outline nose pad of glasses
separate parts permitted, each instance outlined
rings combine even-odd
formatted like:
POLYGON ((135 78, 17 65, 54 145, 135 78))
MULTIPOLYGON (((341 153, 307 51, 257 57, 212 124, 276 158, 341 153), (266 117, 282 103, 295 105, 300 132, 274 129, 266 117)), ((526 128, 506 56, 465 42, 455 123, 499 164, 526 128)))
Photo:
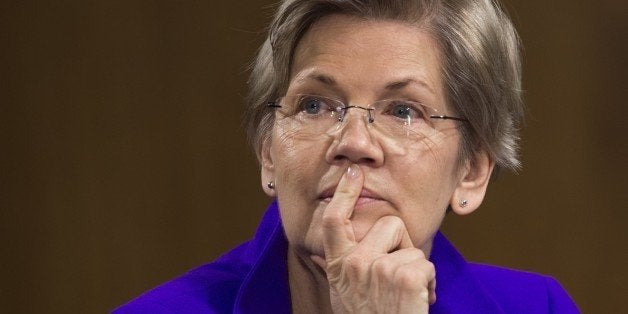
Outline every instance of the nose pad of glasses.
MULTIPOLYGON (((368 124, 369 122, 369 124, 374 122, 374 118, 371 116, 370 111, 367 115, 366 120, 368 124)), ((339 116, 337 119, 338 122, 343 122, 344 120, 344 116, 339 116)))
POLYGON ((341 108, 337 108, 336 112, 338 112, 339 113, 338 118, 338 122, 343 122, 348 110, 354 108, 361 109, 366 111, 366 120, 369 124, 374 122, 374 119, 372 113, 373 109, 371 108, 367 108, 359 106, 347 106, 349 107, 341 108))

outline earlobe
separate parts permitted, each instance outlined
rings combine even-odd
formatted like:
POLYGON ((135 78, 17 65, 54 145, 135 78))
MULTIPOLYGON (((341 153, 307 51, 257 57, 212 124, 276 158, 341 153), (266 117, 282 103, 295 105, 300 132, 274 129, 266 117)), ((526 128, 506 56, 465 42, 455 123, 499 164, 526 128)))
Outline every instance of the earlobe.
POLYGON ((460 179, 450 201, 450 205, 454 212, 460 215, 470 214, 478 208, 482 202, 486 192, 494 166, 494 162, 485 151, 475 154, 473 162, 467 161, 463 168, 460 179))
POLYGON ((259 160, 261 165, 261 181, 262 187, 264 191, 268 196, 272 197, 276 197, 274 171, 274 166, 271 149, 271 142, 270 137, 266 137, 263 141, 262 146, 260 152, 259 160))

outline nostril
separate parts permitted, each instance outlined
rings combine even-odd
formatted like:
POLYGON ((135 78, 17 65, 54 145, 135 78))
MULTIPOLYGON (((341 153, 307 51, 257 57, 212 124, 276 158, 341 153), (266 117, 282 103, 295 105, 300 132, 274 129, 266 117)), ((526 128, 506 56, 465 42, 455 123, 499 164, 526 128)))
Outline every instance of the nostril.
POLYGON ((370 164, 375 163, 375 159, 373 158, 367 157, 363 157, 356 160, 354 160, 344 155, 336 155, 335 157, 334 155, 334 160, 337 161, 349 160, 354 163, 363 164, 370 164))
POLYGON ((328 161, 338 163, 344 163, 348 161, 352 163, 359 163, 371 165, 380 165, 383 161, 383 151, 376 137, 368 130, 364 120, 351 120, 344 124, 339 133, 334 134, 334 138, 326 155, 328 161))
POLYGON ((375 163, 375 159, 371 158, 362 158, 360 163, 369 164, 375 163))

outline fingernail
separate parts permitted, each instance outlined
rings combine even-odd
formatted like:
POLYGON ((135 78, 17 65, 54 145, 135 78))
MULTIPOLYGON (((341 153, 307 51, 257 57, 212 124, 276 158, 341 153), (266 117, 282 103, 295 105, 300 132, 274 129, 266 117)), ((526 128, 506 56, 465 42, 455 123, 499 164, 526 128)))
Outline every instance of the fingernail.
POLYGON ((359 175, 359 166, 352 164, 347 169, 347 173, 349 178, 354 179, 358 177, 359 175))

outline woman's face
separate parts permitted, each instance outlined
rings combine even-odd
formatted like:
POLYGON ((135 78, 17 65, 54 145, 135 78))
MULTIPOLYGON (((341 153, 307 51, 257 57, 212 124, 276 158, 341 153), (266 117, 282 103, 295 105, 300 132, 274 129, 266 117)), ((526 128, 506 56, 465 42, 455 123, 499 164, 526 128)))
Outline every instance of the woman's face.
MULTIPOLYGON (((458 212, 464 214, 474 210, 482 199, 493 164, 485 157, 479 156, 480 171, 471 169, 468 162, 459 162, 459 134, 456 121, 447 120, 436 121, 438 130, 417 141, 386 135, 379 131, 364 118, 365 110, 353 109, 347 111, 344 121, 331 131, 315 135, 301 133, 299 127, 277 115, 270 139, 262 146, 262 183, 267 194, 278 198, 282 220, 290 245, 306 256, 313 254, 324 256, 321 217, 341 177, 351 163, 359 165, 365 177, 361 195, 351 216, 355 237, 359 241, 379 218, 388 215, 398 216, 404 221, 414 245, 429 254, 432 238, 439 227, 449 204, 458 212), (268 181, 274 181, 275 189, 265 187, 268 181), (463 199, 468 201, 467 207, 458 205, 463 199)), ((451 115, 446 104, 441 70, 442 64, 440 51, 436 42, 429 34, 414 26, 392 21, 363 20, 341 15, 333 15, 322 19, 313 25, 300 41, 295 52, 287 95, 302 94, 314 94, 340 100, 349 105, 367 106, 375 101, 387 99, 402 99, 416 101, 451 115)))

